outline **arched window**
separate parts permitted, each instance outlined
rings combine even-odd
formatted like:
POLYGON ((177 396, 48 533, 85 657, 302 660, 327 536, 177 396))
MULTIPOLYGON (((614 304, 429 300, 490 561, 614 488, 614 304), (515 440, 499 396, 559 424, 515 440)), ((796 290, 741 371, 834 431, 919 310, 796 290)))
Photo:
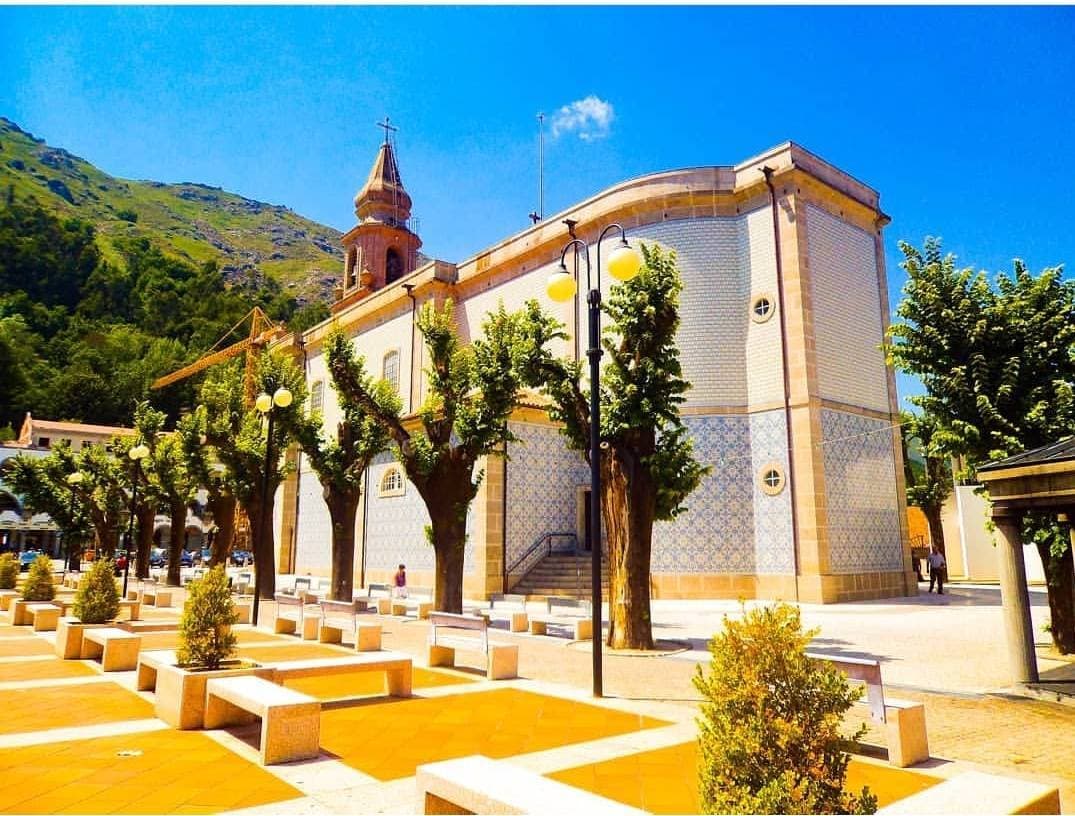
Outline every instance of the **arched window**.
POLYGON ((356 286, 358 281, 357 278, 358 272, 357 265, 357 250, 353 247, 348 253, 346 265, 345 280, 345 287, 350 288, 356 286))
POLYGON ((310 414, 321 413, 323 409, 324 393, 324 380, 317 380, 312 385, 310 393, 310 414))
POLYGON ((386 469, 381 478, 378 493, 382 497, 390 497, 403 495, 405 491, 405 481, 403 477, 402 470, 397 466, 393 466, 386 469))
POLYGON ((382 367, 382 378, 388 381, 398 393, 399 389, 399 350, 393 350, 386 353, 383 358, 382 367))
POLYGON ((385 267, 386 271, 385 280, 387 285, 399 279, 404 275, 404 264, 403 257, 397 249, 393 247, 387 250, 385 267))

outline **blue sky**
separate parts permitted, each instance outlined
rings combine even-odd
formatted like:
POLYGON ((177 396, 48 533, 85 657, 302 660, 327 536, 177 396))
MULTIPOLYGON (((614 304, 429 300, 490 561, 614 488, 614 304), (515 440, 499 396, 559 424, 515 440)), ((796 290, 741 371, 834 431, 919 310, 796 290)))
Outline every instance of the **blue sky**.
POLYGON ((546 141, 546 213, 552 213, 625 178, 668 168, 735 163, 787 139, 794 140, 879 190, 892 223, 885 233, 893 305, 903 282, 896 242, 938 235, 963 262, 997 272, 1019 255, 1034 268, 1075 260, 1071 207, 1075 197, 1075 8, 378 7, 96 8, 0 8, 0 115, 120 177, 207 183, 291 208, 342 230, 353 225, 352 196, 363 182, 383 133, 373 124, 387 115, 400 127, 397 144, 403 179, 414 200, 426 254, 457 261, 522 228, 537 205, 536 114, 569 110, 559 135, 546 141))

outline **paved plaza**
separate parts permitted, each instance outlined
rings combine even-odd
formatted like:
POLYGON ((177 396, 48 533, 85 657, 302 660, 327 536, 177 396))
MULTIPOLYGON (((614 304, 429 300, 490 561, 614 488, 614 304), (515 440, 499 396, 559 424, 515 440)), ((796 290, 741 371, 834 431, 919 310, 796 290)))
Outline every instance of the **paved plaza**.
MULTIPOLYGON (((425 668, 428 623, 420 620, 369 616, 383 624, 383 647, 414 657, 414 698, 385 698, 383 676, 368 674, 297 679, 287 685, 322 701, 320 757, 317 761, 268 766, 258 764, 258 724, 211 731, 176 731, 154 716, 152 693, 136 691, 134 672, 102 673, 96 662, 56 659, 51 645, 55 635, 11 626, 9 613, 0 613, 0 688, 6 715, 0 722, 0 811, 23 813, 420 813, 414 777, 418 765, 480 753, 655 813, 683 812, 693 800, 697 696, 690 679, 706 656, 706 642, 727 614, 739 614, 738 603, 709 601, 656 601, 653 607, 662 656, 605 655, 605 700, 590 699, 590 647, 561 637, 494 633, 497 640, 519 644, 519 680, 487 682, 473 663, 454 670, 425 668)), ((869 784, 885 804, 897 789, 924 788, 971 769, 1017 776, 1060 787, 1064 812, 1075 811, 1075 773, 1068 759, 1075 749, 1075 707, 1016 696, 1007 684, 997 588, 954 585, 946 595, 829 606, 803 605, 804 623, 822 628, 813 648, 832 654, 876 657, 881 662, 886 685, 901 697, 925 703, 932 760, 912 776, 892 769, 879 757, 856 758, 849 773, 852 784, 869 784)), ((355 653, 350 648, 310 642, 238 625, 240 656, 249 660, 284 661, 355 653)), ((143 649, 172 649, 178 644, 175 631, 143 632, 143 649)), ((166 625, 178 618, 178 610, 145 609, 145 621, 166 625)), ((1042 660, 1043 674, 1067 672, 1070 663, 1042 660)), ((850 728, 865 718, 865 709, 855 708, 847 721, 850 728)), ((1043 612, 1044 593, 1034 592, 1035 614, 1043 612)), ((868 742, 883 744, 884 738, 872 724, 868 742)), ((273 603, 264 603, 263 624, 271 622, 273 603)))

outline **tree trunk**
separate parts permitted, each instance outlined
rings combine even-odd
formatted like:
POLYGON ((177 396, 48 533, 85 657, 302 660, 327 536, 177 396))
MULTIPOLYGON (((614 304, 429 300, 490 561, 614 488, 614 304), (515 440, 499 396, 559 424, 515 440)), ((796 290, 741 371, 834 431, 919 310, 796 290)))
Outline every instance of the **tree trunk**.
POLYGON ((272 518, 275 495, 275 491, 270 491, 268 503, 265 509, 267 516, 264 520, 264 534, 261 529, 261 495, 252 495, 244 506, 251 524, 251 537, 255 568, 261 600, 271 600, 275 594, 275 554, 272 518))
POLYGON ((931 505, 920 508, 925 516, 928 524, 932 544, 937 547, 941 554, 946 556, 945 544, 943 527, 941 517, 941 506, 937 505, 931 505))
POLYGON ((187 512, 187 506, 185 502, 171 501, 169 505, 171 530, 170 534, 167 582, 168 586, 180 586, 180 555, 184 547, 187 512))
POLYGON ((1068 545, 1061 556, 1057 557, 1052 554, 1049 542, 1045 541, 1036 544, 1042 561, 1047 583, 1047 593, 1050 610, 1050 626, 1053 645, 1060 654, 1075 654, 1075 574, 1073 570, 1072 545, 1068 545))
POLYGON ((434 608, 438 611, 462 613, 464 554, 466 531, 465 510, 461 518, 455 501, 435 501, 431 504, 427 500, 427 508, 430 514, 436 563, 435 578, 434 608))
POLYGON ((332 555, 331 600, 351 601, 353 596, 353 576, 355 541, 355 520, 360 501, 361 495, 357 490, 354 495, 331 494, 327 488, 324 492, 332 524, 332 555))
POLYGON ((136 577, 142 579, 149 578, 149 560, 153 541, 156 507, 142 503, 136 510, 137 527, 136 558, 136 577))
MULTIPOLYGON (((644 467, 634 466, 622 451, 614 449, 602 457, 602 515, 607 533, 609 574, 609 627, 608 646, 619 649, 653 649, 652 625, 650 613, 650 562, 655 506, 655 489, 644 467)), ((594 632, 595 639, 600 637, 600 632, 594 632)), ((592 546, 600 546, 600 542, 592 542, 592 546)))
POLYGON ((210 566, 225 565, 232 546, 235 530, 235 517, 237 501, 234 495, 228 494, 222 494, 215 497, 210 495, 207 502, 213 518, 213 522, 217 529, 212 544, 211 551, 210 566))

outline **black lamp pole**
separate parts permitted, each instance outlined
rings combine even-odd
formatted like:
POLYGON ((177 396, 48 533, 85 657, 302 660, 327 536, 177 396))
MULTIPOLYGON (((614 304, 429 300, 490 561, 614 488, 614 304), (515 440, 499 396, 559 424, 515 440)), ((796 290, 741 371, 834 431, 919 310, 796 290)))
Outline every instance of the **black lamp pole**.
POLYGON ((132 495, 130 506, 128 529, 126 535, 126 543, 125 547, 126 553, 122 591, 122 596, 125 600, 127 594, 129 570, 131 559, 131 546, 133 538, 133 532, 135 512, 137 505, 138 483, 138 478, 140 474, 140 459, 135 459, 135 473, 133 482, 132 495))
POLYGON ((273 407, 267 411, 268 419, 266 451, 261 496, 261 503, 258 522, 258 534, 254 549, 255 583, 252 617, 253 626, 258 626, 262 567, 258 555, 264 541, 266 527, 269 492, 270 472, 272 460, 273 432, 273 407))
POLYGON ((589 347, 587 351, 590 374, 590 449, 589 453, 591 482, 589 539, 591 548, 592 596, 592 652, 593 697, 603 697, 603 672, 602 655, 603 639, 602 616, 601 492, 600 449, 600 360, 603 355, 600 344, 601 267, 601 243, 610 230, 619 230, 622 242, 626 245, 625 230, 618 224, 610 224, 601 231, 596 243, 596 287, 592 286, 589 247, 583 240, 574 237, 563 249, 561 255, 561 267, 566 269, 565 260, 567 251, 573 247, 581 248, 586 259, 589 347))

